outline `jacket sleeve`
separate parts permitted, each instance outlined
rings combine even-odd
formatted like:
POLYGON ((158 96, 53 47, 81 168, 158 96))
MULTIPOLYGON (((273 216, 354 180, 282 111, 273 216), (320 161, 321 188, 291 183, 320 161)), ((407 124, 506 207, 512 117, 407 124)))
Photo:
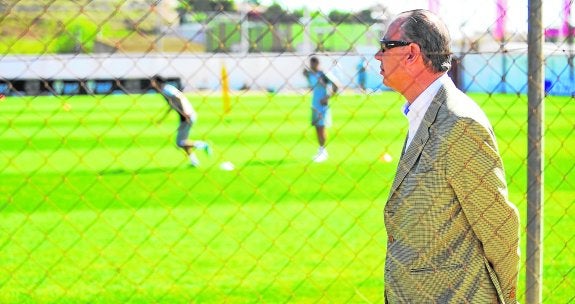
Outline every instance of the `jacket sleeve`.
POLYGON ((509 202, 503 166, 498 150, 495 138, 491 129, 472 119, 465 118, 456 122, 448 138, 447 165, 446 171, 448 179, 474 232, 482 243, 486 259, 494 271, 501 289, 505 303, 516 303, 516 292, 519 258, 519 217, 516 207, 509 202))

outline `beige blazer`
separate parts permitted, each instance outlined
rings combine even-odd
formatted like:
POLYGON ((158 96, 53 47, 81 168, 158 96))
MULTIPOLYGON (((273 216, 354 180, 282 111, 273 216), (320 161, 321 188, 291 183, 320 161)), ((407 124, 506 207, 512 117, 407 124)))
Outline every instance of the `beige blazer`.
POLYGON ((488 120, 477 104, 451 84, 443 85, 436 95, 410 145, 400 159, 397 171, 384 212, 386 229, 388 237, 385 270, 385 297, 387 303, 516 303, 515 291, 517 282, 519 255, 519 219, 517 209, 508 200, 506 180, 494 133, 488 120))

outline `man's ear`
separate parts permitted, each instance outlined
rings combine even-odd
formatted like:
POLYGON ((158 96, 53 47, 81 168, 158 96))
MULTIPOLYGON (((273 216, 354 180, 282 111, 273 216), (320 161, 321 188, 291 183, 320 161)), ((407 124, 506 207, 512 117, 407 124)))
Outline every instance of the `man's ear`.
POLYGON ((409 66, 410 65, 416 62, 421 56, 421 51, 420 46, 414 43, 411 43, 409 46, 408 52, 406 60, 406 62, 409 66))

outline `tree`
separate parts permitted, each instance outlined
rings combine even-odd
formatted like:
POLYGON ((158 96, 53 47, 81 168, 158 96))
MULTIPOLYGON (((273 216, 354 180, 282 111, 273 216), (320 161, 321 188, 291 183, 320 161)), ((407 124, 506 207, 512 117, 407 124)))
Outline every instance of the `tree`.
POLYGON ((190 8, 194 11, 198 12, 215 11, 235 11, 235 6, 233 0, 186 0, 187 5, 183 5, 190 8))
POLYGON ((302 9, 298 9, 292 12, 293 19, 294 18, 297 20, 294 22, 298 22, 304 15, 304 10, 302 9))
POLYGON ((351 14, 350 13, 336 10, 332 10, 328 15, 329 20, 333 23, 339 24, 342 23, 348 23, 353 22, 353 19, 351 14))
POLYGON ((231 0, 216 0, 211 3, 214 3, 213 7, 215 11, 235 11, 236 9, 234 2, 231 0))
POLYGON ((282 17, 286 13, 282 7, 278 4, 277 3, 273 3, 272 5, 268 7, 266 11, 263 14, 264 19, 265 19, 270 23, 274 24, 272 23, 280 22, 282 17))
POLYGON ((375 22, 376 21, 372 16, 372 11, 368 9, 366 9, 359 12, 358 12, 354 15, 355 17, 354 19, 358 22, 364 23, 367 24, 371 24, 375 22))
POLYGON ((98 27, 89 19, 83 16, 78 16, 66 25, 62 24, 61 33, 55 41, 55 48, 57 53, 91 53, 94 47, 98 32, 98 27))
POLYGON ((190 10, 191 12, 191 8, 188 2, 179 2, 177 7, 176 10, 178 14, 179 18, 179 23, 182 24, 186 23, 187 22, 186 15, 190 10))
POLYGON ((292 13, 284 9, 283 7, 276 3, 274 3, 268 7, 266 11, 262 14, 264 19, 271 24, 278 23, 276 22, 294 23, 298 21, 301 16, 296 13, 292 13))

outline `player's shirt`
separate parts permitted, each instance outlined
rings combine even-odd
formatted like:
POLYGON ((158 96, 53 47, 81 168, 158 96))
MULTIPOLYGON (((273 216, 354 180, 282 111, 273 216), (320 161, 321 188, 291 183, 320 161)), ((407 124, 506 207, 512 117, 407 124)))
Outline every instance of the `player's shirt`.
POLYGON ((197 115, 193 107, 185 95, 179 90, 175 87, 169 84, 165 84, 162 89, 162 94, 166 99, 171 108, 177 112, 182 120, 187 116, 189 116, 192 122, 196 121, 197 115))
POLYGON ((327 96, 327 85, 331 82, 328 78, 323 72, 319 71, 315 72, 309 71, 307 75, 309 84, 311 85, 313 95, 312 100, 312 107, 316 109, 320 109, 326 107, 320 103, 322 99, 327 96))
POLYGON ((366 64, 365 60, 360 60, 356 67, 357 72, 360 73, 365 73, 366 71, 366 64))
POLYGON ((360 60, 360 61, 356 67, 357 71, 358 74, 357 74, 360 79, 365 79, 366 73, 366 63, 364 60, 360 60))

